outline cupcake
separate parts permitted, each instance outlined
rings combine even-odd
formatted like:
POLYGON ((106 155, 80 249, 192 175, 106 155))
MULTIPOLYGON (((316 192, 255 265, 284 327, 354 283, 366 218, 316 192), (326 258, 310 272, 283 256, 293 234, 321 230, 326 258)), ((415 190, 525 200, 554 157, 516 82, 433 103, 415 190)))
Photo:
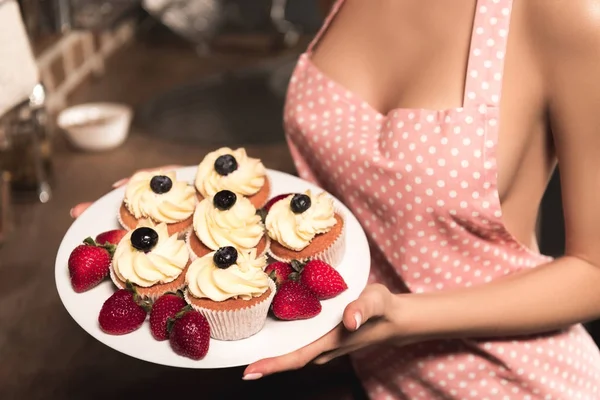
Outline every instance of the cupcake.
POLYGON ((271 257, 279 261, 289 262, 293 260, 304 261, 311 259, 320 259, 335 267, 342 261, 345 245, 345 239, 344 220, 340 212, 335 210, 332 198, 324 192, 315 195, 309 190, 304 193, 292 194, 272 205, 266 217, 265 223, 267 232, 271 239, 270 247, 268 252, 271 257))
POLYGON ((185 286, 185 272, 190 263, 188 251, 184 241, 180 239, 175 235, 169 235, 167 226, 164 222, 155 226, 150 220, 142 221, 135 229, 127 233, 119 243, 113 257, 110 274, 112 280, 119 289, 125 288, 128 281, 134 286, 140 295, 153 301, 165 293, 177 291, 185 286))
POLYGON ((264 166, 260 160, 248 157, 244 148, 234 150, 225 147, 207 154, 198 167, 195 182, 195 186, 200 200, 213 196, 218 192, 225 189, 249 198, 255 208, 262 208, 268 200, 270 192, 270 183, 264 166))
POLYGON ((205 256, 205 255, 222 247, 232 246, 241 251, 247 251, 255 247, 259 256, 265 255, 270 241, 265 232, 264 225, 259 214, 248 198, 236 194, 228 190, 218 191, 213 197, 203 199, 198 205, 193 216, 193 229, 188 233, 186 238, 192 259, 205 256))
POLYGON ((175 172, 160 173, 144 172, 138 172, 132 176, 126 188, 125 196, 119 211, 118 220, 123 227, 128 230, 133 230, 141 219, 149 219, 156 223, 166 223, 169 234, 185 234, 192 226, 192 217, 197 201, 194 188, 186 182, 176 180, 175 172))
POLYGON ((256 249, 238 252, 234 247, 228 246, 219 249, 193 261, 189 267, 185 279, 187 286, 184 296, 187 302, 196 310, 206 317, 210 325, 211 337, 218 340, 239 340, 252 336, 261 330, 265 323, 270 306, 276 291, 275 283, 263 270, 267 264, 266 256, 256 257, 256 249))

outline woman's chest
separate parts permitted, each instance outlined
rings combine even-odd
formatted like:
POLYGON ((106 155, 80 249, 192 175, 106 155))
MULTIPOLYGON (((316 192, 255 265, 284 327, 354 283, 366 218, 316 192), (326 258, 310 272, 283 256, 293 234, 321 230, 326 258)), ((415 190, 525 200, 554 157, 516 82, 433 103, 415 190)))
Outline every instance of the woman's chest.
POLYGON ((304 136, 314 146, 335 146, 335 159, 371 157, 408 170, 426 176, 438 176, 435 165, 450 172, 453 179, 463 178, 453 184, 464 185, 464 174, 475 174, 483 172, 486 156, 492 153, 498 178, 498 191, 502 199, 511 189, 522 164, 541 169, 547 168, 550 149, 547 145, 546 124, 543 111, 543 86, 523 24, 523 11, 513 9, 509 32, 507 18, 502 22, 502 7, 485 11, 488 17, 476 10, 473 24, 473 2, 466 2, 449 16, 443 16, 443 6, 437 5, 438 12, 423 16, 406 1, 400 2, 404 12, 397 13, 395 30, 385 27, 392 23, 388 14, 374 5, 367 7, 360 2, 346 1, 334 21, 320 40, 315 51, 302 56, 291 83, 286 108, 286 120, 289 131, 304 136), (480 104, 496 108, 498 114, 492 118, 477 111, 480 104), (496 135, 489 135, 488 129, 496 130, 496 135))
POLYGON ((488 156, 493 150, 495 142, 488 129, 496 129, 495 110, 461 109, 441 110, 399 109, 383 115, 373 110, 369 105, 342 87, 327 79, 310 65, 306 65, 307 60, 303 57, 290 84, 284 115, 287 134, 325 186, 332 188, 338 186, 340 191, 353 199, 363 198, 368 203, 379 205, 373 209, 384 211, 399 204, 428 208, 466 209, 473 199, 480 200, 490 188, 487 174, 493 173, 494 163, 488 156))

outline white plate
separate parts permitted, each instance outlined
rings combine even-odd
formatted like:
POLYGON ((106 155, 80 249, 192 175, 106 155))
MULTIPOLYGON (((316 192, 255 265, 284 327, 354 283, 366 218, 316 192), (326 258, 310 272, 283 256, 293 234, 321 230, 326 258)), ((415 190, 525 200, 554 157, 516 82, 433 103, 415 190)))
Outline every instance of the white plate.
MULTIPOLYGON (((209 351, 203 360, 197 361, 179 356, 172 351, 168 341, 159 342, 153 339, 147 322, 138 330, 128 335, 116 336, 106 334, 99 329, 97 317, 103 303, 116 289, 109 279, 87 292, 77 294, 71 287, 67 265, 70 252, 88 236, 94 237, 103 231, 119 228, 116 215, 124 195, 124 188, 119 188, 107 194, 97 201, 74 222, 63 239, 58 251, 55 268, 55 279, 59 295, 66 309, 78 324, 92 336, 109 347, 133 357, 150 362, 174 367, 214 369, 246 365, 263 358, 286 354, 310 343, 323 336, 341 322, 343 310, 347 304, 356 299, 367 284, 370 265, 370 255, 367 239, 358 221, 342 203, 335 199, 336 204, 346 213, 346 253, 338 269, 348 285, 348 289, 335 298, 322 302, 322 312, 312 319, 295 321, 278 321, 269 316, 263 329, 252 337, 237 341, 225 341, 211 340, 209 351)), ((272 196, 290 192, 300 192, 307 189, 322 190, 312 184, 285 173, 269 170, 268 173, 272 183, 272 196)), ((197 167, 188 167, 177 170, 178 179, 193 182, 197 167)))

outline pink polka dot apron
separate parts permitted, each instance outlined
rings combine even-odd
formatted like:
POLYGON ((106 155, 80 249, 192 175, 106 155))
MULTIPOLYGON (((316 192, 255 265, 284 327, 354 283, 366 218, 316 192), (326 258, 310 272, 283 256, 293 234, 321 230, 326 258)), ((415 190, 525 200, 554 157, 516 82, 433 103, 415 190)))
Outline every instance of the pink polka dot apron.
MULTIPOLYGON (((301 56, 290 83, 284 115, 288 142, 300 176, 318 184, 345 202, 361 222, 370 240, 372 249, 371 282, 382 282, 395 292, 428 292, 483 284, 525 268, 532 268, 551 260, 519 243, 504 226, 497 188, 497 149, 499 125, 499 107, 505 54, 512 0, 478 0, 469 58, 463 107, 444 110, 396 109, 384 115, 319 71, 310 59, 311 50, 344 2, 339 0, 308 51, 301 56)), ((383 346, 368 349, 354 356, 356 370, 371 399, 599 399, 600 357, 597 347, 580 324, 563 331, 526 338, 487 340, 449 340, 398 348, 383 346)))

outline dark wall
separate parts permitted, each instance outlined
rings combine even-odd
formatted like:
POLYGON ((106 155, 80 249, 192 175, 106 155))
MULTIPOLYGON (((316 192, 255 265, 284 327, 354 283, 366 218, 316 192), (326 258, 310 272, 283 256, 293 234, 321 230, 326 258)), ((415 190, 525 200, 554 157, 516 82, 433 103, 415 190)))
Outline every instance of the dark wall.
POLYGON ((540 249, 542 253, 555 257, 560 256, 564 253, 564 226, 563 213, 560 190, 560 176, 557 168, 550 182, 542 201, 541 210, 540 239, 540 249))

